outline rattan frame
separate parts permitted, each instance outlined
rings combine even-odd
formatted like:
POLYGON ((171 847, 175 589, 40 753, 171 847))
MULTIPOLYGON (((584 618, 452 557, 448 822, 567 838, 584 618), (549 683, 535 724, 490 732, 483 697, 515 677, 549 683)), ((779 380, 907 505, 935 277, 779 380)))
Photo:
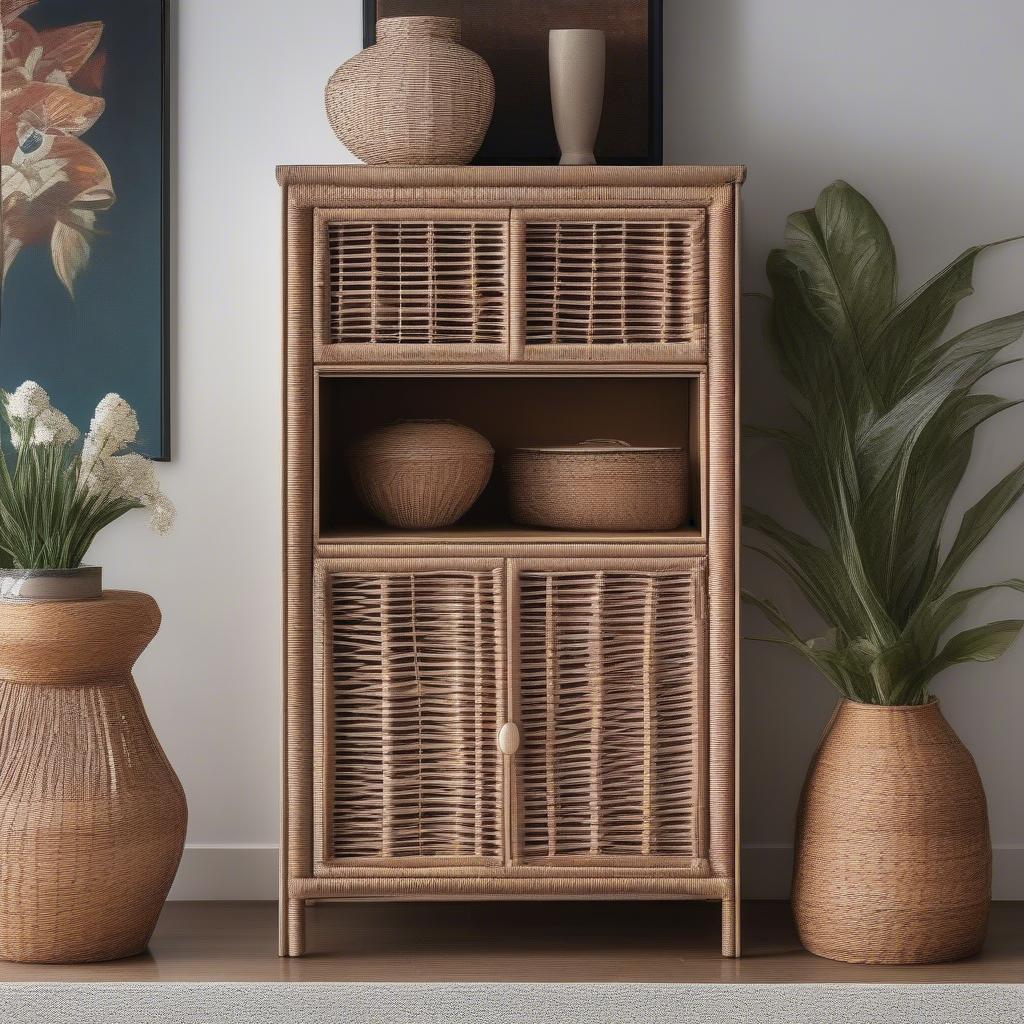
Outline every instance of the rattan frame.
MULTIPOLYGON (((302 955, 305 947, 305 907, 308 900, 377 899, 712 899, 722 903, 722 951, 727 957, 738 954, 737 701, 737 416, 738 192, 744 169, 737 167, 567 168, 406 167, 282 167, 284 238, 284 566, 285 585, 284 706, 285 788, 282 802, 281 955, 302 955), (314 872, 314 558, 388 559, 457 558, 707 559, 706 709, 707 858, 692 865, 543 866, 510 864, 498 875, 479 865, 425 866, 350 866, 342 875, 322 876, 314 872), (690 412, 701 421, 702 530, 698 536, 631 538, 607 535, 539 539, 528 531, 481 538, 390 542, 387 536, 321 542, 314 532, 314 468, 315 380, 318 373, 410 373, 416 365, 426 374, 554 373, 701 374, 701 408, 690 412), (702 207, 707 211, 707 335, 704 356, 680 353, 649 362, 631 353, 629 362, 544 363, 517 361, 513 330, 506 363, 481 361, 477 353, 459 357, 473 362, 370 363, 314 345, 314 247, 316 210, 573 210, 581 207, 635 212, 702 207)), ((515 286, 510 284, 510 316, 515 320, 515 286)))

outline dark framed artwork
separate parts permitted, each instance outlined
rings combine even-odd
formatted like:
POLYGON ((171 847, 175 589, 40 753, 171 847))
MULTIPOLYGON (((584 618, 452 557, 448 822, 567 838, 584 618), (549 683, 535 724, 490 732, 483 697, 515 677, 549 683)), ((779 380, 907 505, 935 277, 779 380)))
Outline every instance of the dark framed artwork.
POLYGON ((25 379, 37 380, 78 426, 86 428, 96 403, 109 391, 118 392, 135 407, 140 421, 139 452, 162 460, 170 457, 168 285, 168 102, 167 7, 162 0, 0 0, 5 30, 0 145, 3 166, 2 219, 4 274, 0 308, 0 388, 11 389, 25 379))
POLYGON ((605 30, 607 42, 605 102, 595 151, 599 164, 660 164, 662 160, 662 0, 363 0, 364 46, 373 45, 378 18, 423 15, 458 17, 462 22, 462 42, 486 59, 495 77, 495 109, 492 123, 474 163, 488 164, 556 164, 560 156, 551 114, 548 68, 548 30, 554 28, 593 28, 605 30))

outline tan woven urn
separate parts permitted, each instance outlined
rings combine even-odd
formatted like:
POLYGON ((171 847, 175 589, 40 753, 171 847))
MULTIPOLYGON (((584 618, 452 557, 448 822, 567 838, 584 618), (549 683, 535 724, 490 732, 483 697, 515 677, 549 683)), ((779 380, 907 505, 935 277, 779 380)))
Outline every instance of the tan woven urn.
POLYGON ((991 890, 991 851, 985 795, 975 762, 934 701, 922 706, 886 707, 842 701, 811 765, 798 817, 792 904, 798 931, 805 948, 821 956, 849 962, 899 964, 932 963, 969 956, 980 949, 986 932, 991 890))
POLYGON ((146 947, 175 874, 185 841, 186 803, 182 787, 153 732, 131 673, 133 664, 157 632, 161 614, 153 599, 141 593, 106 591, 99 599, 53 603, 0 603, 0 951, 0 959, 34 962, 70 962, 114 959, 139 953, 146 947))
POLYGON ((405 17, 380 20, 377 24, 378 42, 339 67, 326 85, 325 100, 328 118, 339 140, 357 157, 368 164, 459 165, 469 163, 480 147, 492 116, 494 101, 494 78, 482 57, 459 44, 461 25, 458 18, 428 17, 405 17))

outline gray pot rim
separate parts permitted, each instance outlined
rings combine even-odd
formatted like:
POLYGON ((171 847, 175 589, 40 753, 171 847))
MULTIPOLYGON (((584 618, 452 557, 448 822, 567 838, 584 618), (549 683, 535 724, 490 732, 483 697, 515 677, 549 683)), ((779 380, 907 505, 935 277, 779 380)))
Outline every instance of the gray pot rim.
POLYGON ((102 596, 102 570, 101 566, 83 565, 73 569, 63 568, 4 569, 0 571, 0 603, 21 603, 92 600, 102 596))

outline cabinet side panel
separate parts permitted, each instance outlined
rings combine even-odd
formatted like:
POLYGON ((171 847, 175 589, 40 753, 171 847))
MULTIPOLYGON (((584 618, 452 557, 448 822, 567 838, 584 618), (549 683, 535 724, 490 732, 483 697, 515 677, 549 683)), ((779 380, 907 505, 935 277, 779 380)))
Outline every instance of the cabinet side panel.
POLYGON ((726 879, 735 877, 735 695, 736 550, 735 323, 735 229, 733 189, 722 188, 712 206, 709 223, 709 356, 708 379, 709 403, 708 457, 709 515, 708 533, 709 555, 708 590, 709 613, 709 731, 710 857, 713 873, 726 879))
POLYGON ((313 400, 312 351, 312 215, 310 211, 289 206, 287 210, 285 358, 285 476, 284 480, 286 727, 286 839, 281 870, 289 877, 308 877, 312 872, 311 839, 311 771, 312 726, 311 713, 312 647, 312 431, 313 400))

